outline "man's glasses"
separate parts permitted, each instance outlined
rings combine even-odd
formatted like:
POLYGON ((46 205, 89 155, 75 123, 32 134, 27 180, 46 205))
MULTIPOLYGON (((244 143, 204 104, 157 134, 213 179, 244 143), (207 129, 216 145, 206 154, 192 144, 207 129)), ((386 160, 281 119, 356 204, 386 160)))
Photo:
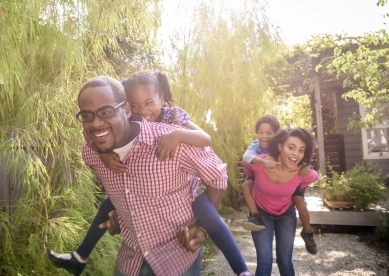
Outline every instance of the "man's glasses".
POLYGON ((101 119, 107 119, 111 118, 115 116, 115 110, 120 107, 124 105, 126 102, 125 100, 117 105, 113 107, 114 106, 105 106, 101 108, 95 112, 89 111, 80 111, 80 112, 76 114, 77 119, 83 123, 90 122, 94 121, 95 116, 99 117, 101 119))

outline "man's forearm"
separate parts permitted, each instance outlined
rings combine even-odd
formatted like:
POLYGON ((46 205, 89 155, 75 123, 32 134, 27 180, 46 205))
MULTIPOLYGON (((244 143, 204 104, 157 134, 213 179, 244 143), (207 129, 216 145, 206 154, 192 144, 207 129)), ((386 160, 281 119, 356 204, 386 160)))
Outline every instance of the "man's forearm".
POLYGON ((217 210, 219 206, 220 206, 222 198, 223 193, 224 191, 223 189, 219 189, 209 186, 206 187, 206 192, 208 197, 211 202, 215 207, 217 210))

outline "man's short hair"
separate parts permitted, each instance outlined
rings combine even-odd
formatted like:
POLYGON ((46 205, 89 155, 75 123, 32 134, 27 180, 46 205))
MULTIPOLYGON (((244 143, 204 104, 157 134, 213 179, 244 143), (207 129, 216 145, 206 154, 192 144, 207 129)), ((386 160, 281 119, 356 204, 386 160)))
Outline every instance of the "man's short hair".
POLYGON ((88 88, 99 87, 109 86, 111 89, 113 93, 114 100, 118 103, 120 103, 124 101, 127 101, 123 86, 120 81, 119 81, 114 78, 107 76, 98 76, 91 79, 83 85, 78 94, 78 101, 79 99, 81 94, 84 90, 88 88))

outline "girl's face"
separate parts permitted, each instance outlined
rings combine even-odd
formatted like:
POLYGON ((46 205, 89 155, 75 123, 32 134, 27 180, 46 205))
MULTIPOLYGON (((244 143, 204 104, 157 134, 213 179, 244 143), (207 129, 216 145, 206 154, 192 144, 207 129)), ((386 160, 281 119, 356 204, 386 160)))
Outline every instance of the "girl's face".
POLYGON ((299 167, 297 166, 304 157, 305 150, 306 146, 304 142, 299 138, 297 137, 291 136, 282 144, 278 144, 278 148, 280 152, 278 159, 278 162, 291 169, 295 169, 299 167))
POLYGON ((161 108, 163 105, 163 99, 160 98, 158 92, 154 91, 152 86, 144 86, 142 85, 128 93, 127 94, 128 101, 130 105, 131 109, 131 113, 135 115, 140 115, 147 120, 152 122, 156 121, 159 116, 161 112, 161 108))
POLYGON ((261 125, 260 123, 257 133, 257 137, 260 144, 262 148, 268 148, 270 139, 275 135, 275 133, 271 125, 267 123, 262 123, 261 125))

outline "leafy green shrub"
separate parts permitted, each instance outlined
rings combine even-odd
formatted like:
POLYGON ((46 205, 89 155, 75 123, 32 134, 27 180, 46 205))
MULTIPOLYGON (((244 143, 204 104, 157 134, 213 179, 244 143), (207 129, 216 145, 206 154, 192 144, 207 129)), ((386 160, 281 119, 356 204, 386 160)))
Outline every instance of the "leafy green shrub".
POLYGON ((335 201, 343 201, 352 202, 358 212, 359 211, 365 209, 368 205, 376 203, 383 198, 383 192, 385 188, 384 180, 380 172, 376 171, 370 163, 357 163, 353 168, 343 173, 339 174, 330 168, 332 175, 330 178, 324 177, 320 178, 319 183, 322 193, 324 199, 335 201), (343 199, 339 199, 341 194, 343 199))
POLYGON ((357 210, 361 210, 367 207, 369 204, 376 203, 383 198, 383 192, 385 188, 383 176, 377 171, 373 167, 371 163, 358 163, 351 170, 346 171, 345 176, 346 178, 350 179, 350 188, 347 193, 349 198, 351 202, 353 202, 357 210))

